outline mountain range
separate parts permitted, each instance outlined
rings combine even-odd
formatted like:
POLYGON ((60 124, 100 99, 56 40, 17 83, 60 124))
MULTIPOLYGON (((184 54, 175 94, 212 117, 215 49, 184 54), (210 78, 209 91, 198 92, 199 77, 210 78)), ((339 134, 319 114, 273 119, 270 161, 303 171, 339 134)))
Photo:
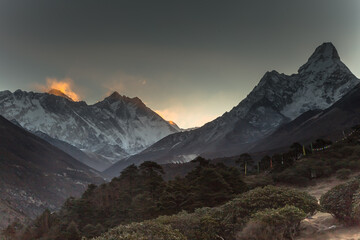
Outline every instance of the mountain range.
MULTIPOLYGON (((82 157, 78 160, 98 170, 102 170, 118 160, 141 151, 158 140, 168 135, 180 131, 177 126, 166 121, 150 109, 137 97, 133 98, 123 96, 116 92, 113 93, 102 101, 89 105, 82 101, 75 102, 58 90, 52 90, 48 93, 37 93, 18 90, 13 93, 9 91, 4 91, 0 92, 0 114, 9 120, 15 120, 24 128, 39 135, 59 147, 60 143, 57 140, 68 143, 86 153, 89 157, 82 157)), ((61 143, 65 152, 68 148, 61 143)), ((67 152, 74 157, 73 151, 67 152)))
POLYGON ((305 64, 300 67, 297 74, 287 75, 274 71, 268 72, 263 76, 259 83, 248 96, 229 112, 197 129, 189 131, 172 134, 162 139, 143 151, 117 162, 104 172, 108 176, 117 176, 122 169, 131 164, 137 164, 149 160, 161 163, 189 161, 199 155, 210 158, 237 155, 255 148, 259 142, 272 134, 276 129, 294 120, 301 115, 309 111, 322 110, 327 109, 349 92, 360 82, 351 72, 341 60, 337 51, 332 43, 322 43, 314 52, 305 64))
MULTIPOLYGON (((85 164, 104 173, 108 177, 117 176, 123 168, 131 164, 137 164, 149 160, 161 163, 172 163, 187 162, 200 155, 209 158, 226 157, 248 152, 262 151, 283 146, 289 139, 300 141, 308 141, 312 135, 305 136, 303 127, 325 112, 355 88, 360 81, 351 72, 341 60, 337 51, 332 43, 324 43, 317 47, 306 63, 300 67, 296 74, 288 75, 274 71, 267 72, 247 97, 230 111, 199 128, 184 131, 171 121, 166 121, 150 109, 138 98, 130 98, 115 92, 100 102, 90 105, 82 101, 78 102, 73 101, 59 90, 53 89, 47 93, 37 93, 18 90, 13 93, 6 91, 0 92, 0 114, 60 149, 85 164)), ((347 126, 356 122, 349 120, 347 126)))

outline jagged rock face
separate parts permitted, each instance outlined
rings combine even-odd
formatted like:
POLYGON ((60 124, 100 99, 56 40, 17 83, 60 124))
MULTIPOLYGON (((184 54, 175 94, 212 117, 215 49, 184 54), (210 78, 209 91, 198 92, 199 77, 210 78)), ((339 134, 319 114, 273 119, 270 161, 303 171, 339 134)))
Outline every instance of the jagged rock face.
POLYGON ((243 152, 253 146, 256 142, 274 132, 279 126, 292 120, 307 111, 317 109, 326 109, 357 85, 359 81, 341 61, 336 49, 331 43, 325 43, 318 47, 305 64, 299 68, 298 73, 289 76, 275 71, 267 72, 262 78, 259 83, 248 96, 229 112, 196 130, 174 134, 167 137, 140 153, 116 164, 106 172, 111 173, 115 168, 117 172, 123 167, 133 162, 138 163, 145 160, 157 160, 161 162, 172 160, 177 161, 189 160, 191 156, 201 155, 211 157, 229 156, 243 152))
POLYGON ((317 109, 326 109, 357 85, 359 81, 341 61, 335 47, 330 43, 325 43, 318 47, 309 59, 307 63, 300 67, 298 74, 294 74, 290 76, 273 71, 265 74, 258 84, 248 96, 228 113, 217 119, 213 123, 205 125, 204 128, 215 128, 219 130, 225 128, 222 126, 232 124, 236 127, 243 127, 235 124, 239 119, 244 120, 252 126, 259 132, 258 136, 265 135, 272 132, 279 126, 284 123, 294 119, 306 111, 317 109))
POLYGON ((341 61, 336 49, 331 43, 325 43, 318 47, 306 63, 299 69, 298 74, 294 74, 290 76, 273 71, 265 74, 259 83, 247 97, 237 106, 231 110, 230 114, 233 121, 237 121, 237 119, 244 119, 262 133, 265 134, 272 132, 279 126, 284 123, 294 119, 306 111, 317 109, 326 109, 357 85, 359 81, 341 61))
POLYGON ((84 102, 75 102, 63 97, 56 96, 52 94, 28 92, 18 90, 13 93, 6 91, 0 92, 0 114, 10 120, 15 119, 22 127, 33 132, 39 131, 43 132, 52 137, 69 143, 80 149, 101 155, 109 160, 114 162, 125 157, 138 152, 149 146, 158 140, 172 133, 178 132, 177 130, 150 109, 146 107, 139 98, 129 98, 121 95, 116 92, 102 101, 92 105, 88 105, 84 102))
MULTIPOLYGON (((324 109, 330 106, 353 88, 359 81, 341 61, 336 49, 331 43, 325 43, 318 47, 309 59, 306 64, 299 68, 298 73, 290 76, 273 71, 267 72, 254 89, 235 109, 237 117, 245 118, 255 125, 263 125, 260 115, 264 116, 269 114, 261 114, 266 110, 271 109, 280 114, 285 118, 292 120, 304 112, 315 109, 324 109)), ((268 127, 279 125, 276 120, 274 125, 268 127)), ((265 128, 261 127, 266 130, 267 127, 265 123, 265 128)))
POLYGON ((275 149, 285 149, 289 147, 289 143, 298 142, 306 145, 319 138, 330 139, 334 141, 338 140, 342 138, 345 130, 346 134, 354 126, 360 124, 360 105, 358 104, 360 101, 360 84, 359 84, 346 94, 339 100, 328 108, 324 110, 317 110, 309 111, 301 115, 294 120, 278 128, 274 133, 258 142, 256 146, 250 152, 260 152, 275 149))

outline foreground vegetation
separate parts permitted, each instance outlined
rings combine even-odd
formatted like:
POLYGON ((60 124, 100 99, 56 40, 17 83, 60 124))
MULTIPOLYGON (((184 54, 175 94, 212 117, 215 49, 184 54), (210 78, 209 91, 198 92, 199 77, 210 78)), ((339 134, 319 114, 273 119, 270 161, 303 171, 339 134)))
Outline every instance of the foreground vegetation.
POLYGON ((347 225, 351 225, 360 224, 360 178, 358 177, 344 184, 341 184, 333 188, 323 195, 320 199, 320 203, 324 211, 325 211, 331 214, 341 222, 347 225))
POLYGON ((279 239, 290 239, 298 230, 299 223, 306 215, 314 213, 318 208, 317 200, 308 194, 297 190, 272 186, 259 187, 249 191, 238 169, 220 164, 215 165, 204 159, 197 158, 198 166, 184 177, 167 182, 162 179, 162 167, 152 162, 146 162, 138 167, 132 165, 125 169, 118 178, 113 179, 110 183, 98 186, 90 185, 88 189, 80 199, 69 198, 60 211, 56 213, 46 211, 30 225, 25 227, 14 224, 8 227, 4 232, 7 239, 19 239, 23 240, 38 239, 79 240, 83 238, 100 240, 121 239, 189 239, 193 240, 198 239, 210 240, 217 239, 245 239, 249 236, 263 235, 264 231, 276 233, 279 239), (261 231, 255 231, 253 226, 263 226, 261 231))
MULTIPOLYGON (((347 179, 352 172, 360 169, 360 161, 359 128, 354 135, 334 144, 320 139, 311 144, 319 148, 333 144, 325 151, 315 153, 297 143, 292 144, 289 152, 282 154, 276 154, 271 157, 266 156, 256 165, 249 154, 242 154, 237 161, 237 167, 230 167, 220 163, 215 164, 200 157, 192 161, 198 165, 184 177, 178 177, 170 181, 164 181, 162 167, 154 162, 145 162, 139 166, 131 165, 110 182, 99 186, 90 185, 80 199, 69 198, 59 212, 53 213, 47 210, 29 225, 25 226, 15 223, 4 230, 3 234, 7 240, 31 240, 35 239, 50 240, 78 240, 83 239, 106 240, 162 240, 182 239, 197 240, 235 239, 242 240, 293 239, 299 230, 299 224, 305 217, 311 215, 320 208, 315 198, 306 193, 289 188, 270 186, 266 185, 280 183, 295 186, 305 186, 311 184, 312 179, 327 177, 335 174, 339 179, 347 179), (243 181, 245 175, 247 184, 243 181)), ((320 198, 321 210, 328 212, 341 221, 348 225, 360 223, 360 179, 354 179, 348 183, 334 188, 320 198)))
POLYGON ((155 218, 161 215, 171 215, 183 210, 191 212, 200 207, 214 207, 229 201, 239 194, 248 190, 238 169, 233 167, 228 167, 223 164, 212 164, 201 157, 193 161, 199 165, 183 178, 177 178, 166 183, 162 177, 163 171, 161 166, 153 162, 144 162, 139 167, 132 165, 123 170, 120 176, 109 183, 98 186, 90 185, 80 199, 69 198, 59 212, 53 213, 46 211, 29 226, 25 227, 14 224, 8 227, 4 233, 9 239, 59 239, 63 240, 70 239, 78 239, 82 236, 91 238, 100 234, 117 225, 143 221, 155 218))
POLYGON ((299 229, 298 229, 300 222, 307 214, 312 215, 319 207, 315 198, 306 193, 291 189, 272 186, 257 188, 243 194, 225 204, 218 207, 210 208, 200 208, 191 213, 184 211, 178 214, 170 216, 163 216, 137 224, 121 225, 94 239, 99 240, 122 239, 126 240, 139 239, 198 239, 204 240, 227 239, 258 239, 261 237, 264 239, 291 239, 299 229), (153 228, 155 231, 148 232, 148 228, 153 228))
POLYGON ((334 175, 343 180, 348 179, 351 174, 360 170, 360 126, 357 126, 352 129, 352 134, 348 136, 339 142, 333 143, 330 141, 319 139, 311 144, 311 146, 316 147, 321 149, 326 147, 326 150, 312 151, 310 145, 304 146, 297 143, 292 144, 290 151, 283 154, 276 154, 271 157, 273 165, 271 169, 268 163, 270 157, 264 157, 260 163, 265 171, 268 171, 275 183, 282 183, 297 186, 306 186, 310 185, 313 179, 325 178, 334 175), (306 155, 303 154, 304 151, 306 155))

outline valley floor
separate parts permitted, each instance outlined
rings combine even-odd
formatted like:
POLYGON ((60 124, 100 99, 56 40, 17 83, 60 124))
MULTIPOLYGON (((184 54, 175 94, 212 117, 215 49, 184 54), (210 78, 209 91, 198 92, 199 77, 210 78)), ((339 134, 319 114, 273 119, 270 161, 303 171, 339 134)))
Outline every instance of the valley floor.
MULTIPOLYGON (((300 228, 301 228, 301 233, 295 240, 358 240, 360 239, 360 226, 348 227, 344 226, 340 223, 331 215, 326 213, 319 212, 313 216, 302 221, 300 228)), ((316 181, 315 185, 302 189, 302 190, 306 191, 320 200, 321 195, 325 193, 332 188, 336 186, 345 182, 337 179, 335 176, 330 178, 322 179, 316 181)), ((359 174, 359 173, 353 175, 355 176, 359 174)))

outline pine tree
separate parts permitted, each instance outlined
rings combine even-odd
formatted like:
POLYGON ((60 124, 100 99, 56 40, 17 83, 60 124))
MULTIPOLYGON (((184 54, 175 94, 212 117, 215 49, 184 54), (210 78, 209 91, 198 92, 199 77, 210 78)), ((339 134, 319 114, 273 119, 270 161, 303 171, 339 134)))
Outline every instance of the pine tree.
POLYGON ((71 223, 70 221, 70 223, 66 229, 65 235, 65 239, 68 240, 79 240, 81 239, 81 235, 77 225, 73 220, 71 223))
POLYGON ((147 161, 143 163, 139 166, 139 167, 141 175, 143 182, 142 180, 144 190, 148 191, 150 195, 153 200, 154 201, 159 198, 159 196, 163 189, 164 185, 164 181, 162 177, 164 173, 163 168, 158 164, 154 162, 147 161))

